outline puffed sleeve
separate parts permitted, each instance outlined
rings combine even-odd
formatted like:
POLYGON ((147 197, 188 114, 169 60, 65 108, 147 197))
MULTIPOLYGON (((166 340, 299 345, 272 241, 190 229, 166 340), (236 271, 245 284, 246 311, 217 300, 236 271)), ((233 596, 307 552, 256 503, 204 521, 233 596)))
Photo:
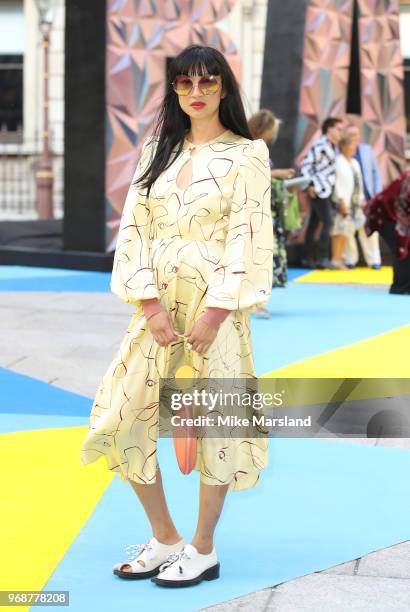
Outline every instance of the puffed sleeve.
POLYGON ((152 137, 148 137, 143 143, 140 158, 127 194, 119 227, 110 286, 112 292, 125 302, 141 306, 140 299, 158 298, 160 294, 157 288, 152 267, 152 260, 149 233, 152 217, 146 195, 146 189, 132 183, 146 170, 153 157, 153 150, 152 137))
POLYGON ((234 185, 226 237, 225 251, 213 272, 209 282, 205 302, 205 306, 225 308, 231 310, 249 310, 265 305, 268 301, 272 290, 274 237, 271 210, 271 175, 268 147, 262 138, 250 142, 244 149, 239 160, 234 185))

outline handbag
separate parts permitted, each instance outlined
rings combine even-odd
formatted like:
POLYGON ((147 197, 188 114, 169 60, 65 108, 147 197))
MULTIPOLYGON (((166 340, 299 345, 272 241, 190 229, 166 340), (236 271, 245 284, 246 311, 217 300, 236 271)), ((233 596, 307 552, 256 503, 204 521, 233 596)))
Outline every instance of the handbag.
MULTIPOLYGON (((186 403, 181 399, 181 406, 178 410, 174 411, 173 416, 178 416, 182 420, 183 425, 173 423, 173 440, 174 450, 178 465, 181 472, 186 475, 190 473, 195 468, 197 457, 197 438, 195 425, 186 425, 186 419, 193 419, 192 405, 186 403)), ((183 334, 177 334, 181 337, 185 337, 183 334)), ((182 368, 191 366, 180 366, 182 368)))
POLYGON ((271 205, 272 214, 279 214, 281 226, 288 232, 292 232, 301 228, 299 217, 299 203, 296 193, 289 192, 286 188, 283 180, 272 178, 271 205))
MULTIPOLYGON (((190 473, 195 467, 197 456, 197 442, 195 426, 193 425, 173 425, 173 437, 174 449, 178 465, 181 472, 186 475, 190 473), (183 432, 184 436, 181 436, 181 429, 183 432), (180 435, 175 435, 177 430, 180 435)), ((182 404, 181 408, 174 414, 184 419, 191 419, 193 418, 191 405, 182 404)))

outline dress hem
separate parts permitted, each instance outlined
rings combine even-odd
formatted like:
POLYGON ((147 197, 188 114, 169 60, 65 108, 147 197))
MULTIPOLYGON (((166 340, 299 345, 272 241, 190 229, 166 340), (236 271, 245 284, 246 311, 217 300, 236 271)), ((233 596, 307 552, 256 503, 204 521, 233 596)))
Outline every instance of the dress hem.
MULTIPOLYGON (((262 470, 266 469, 269 465, 265 465, 260 469, 255 472, 256 476, 251 479, 251 473, 247 473, 246 478, 241 477, 242 484, 238 478, 237 480, 233 479, 228 483, 220 483, 216 484, 210 479, 203 475, 200 467, 194 467, 193 471, 200 473, 200 481, 211 486, 224 486, 229 483, 228 492, 237 492, 257 487, 261 481, 260 477, 262 470), (245 485, 245 481, 251 483, 245 485)), ((100 459, 105 458, 106 466, 109 471, 114 473, 113 476, 117 474, 121 481, 126 482, 132 480, 138 484, 150 485, 156 483, 156 477, 148 482, 141 481, 141 482, 136 481, 123 474, 123 472, 119 466, 110 467, 108 457, 105 455, 100 455, 93 458, 88 458, 80 457, 80 465, 86 466, 99 460, 100 459)))

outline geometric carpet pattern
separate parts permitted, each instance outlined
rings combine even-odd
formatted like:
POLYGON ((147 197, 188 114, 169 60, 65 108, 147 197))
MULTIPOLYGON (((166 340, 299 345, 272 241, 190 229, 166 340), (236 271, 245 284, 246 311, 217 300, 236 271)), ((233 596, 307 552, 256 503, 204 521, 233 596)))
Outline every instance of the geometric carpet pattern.
MULTIPOLYGON (((111 566, 123 558, 125 545, 146 541, 150 536, 145 517, 132 491, 108 472, 103 460, 85 467, 79 464, 78 448, 87 428, 91 399, 4 369, 0 373, 3 392, 0 397, 0 447, 2 502, 0 509, 2 559, 0 589, 70 590, 70 610, 81 612, 93 605, 102 612, 118 607, 123 610, 160 609, 191 611, 327 568, 409 539, 410 490, 403 485, 410 468, 410 452, 396 449, 378 448, 310 439, 270 439, 270 462, 258 488, 228 497, 217 531, 217 548, 221 563, 221 580, 198 584, 195 590, 177 589, 172 594, 148 581, 126 583, 111 575, 111 566), (243 553, 254 549, 257 553, 251 568, 243 562, 243 553)), ((285 377, 311 376, 410 377, 407 352, 410 341, 410 312, 408 296, 388 295, 389 271, 374 272, 387 283, 345 280, 320 279, 320 272, 298 271, 286 289, 274 289, 268 306, 273 316, 270 320, 251 319, 257 375, 285 377)), ((159 453, 170 510, 187 540, 195 528, 196 506, 180 500, 197 499, 198 485, 195 473, 187 477, 179 474, 170 440, 161 439, 159 453)), ((2 278, 5 299, 8 291, 35 291, 29 271, 15 269, 16 278, 2 278)), ((41 291, 63 290, 67 277, 50 274, 48 288, 45 274, 41 291)), ((83 275, 72 273, 70 291, 89 291, 83 275)), ((95 292, 108 290, 104 277, 95 277, 95 292)), ((92 282, 93 273, 88 273, 88 283, 92 282)))

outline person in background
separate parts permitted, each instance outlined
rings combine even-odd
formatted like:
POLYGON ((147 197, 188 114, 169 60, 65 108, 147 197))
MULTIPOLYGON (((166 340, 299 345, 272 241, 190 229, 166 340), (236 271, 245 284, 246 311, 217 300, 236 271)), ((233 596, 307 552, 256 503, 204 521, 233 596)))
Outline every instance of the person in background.
POLYGON ((390 294, 410 295, 410 170, 406 170, 400 176, 372 198, 365 209, 366 220, 364 228, 368 236, 375 232, 379 232, 388 245, 393 255, 393 282, 389 290, 390 294))
MULTIPOLYGON (((284 223, 283 208, 277 198, 275 189, 272 186, 271 199, 271 208, 275 242, 273 260, 273 287, 285 287, 287 280, 286 230, 284 223)), ((278 134, 281 121, 277 118, 273 112, 268 109, 261 109, 251 116, 248 121, 248 126, 254 140, 255 139, 261 138, 267 143, 274 143, 277 139, 278 134)), ((271 158, 269 158, 272 178, 281 181, 288 178, 293 178, 295 172, 293 168, 288 168, 282 169, 274 168, 274 164, 271 158)), ((250 314, 258 318, 270 318, 271 312, 265 308, 257 308, 250 314)))
POLYGON ((343 120, 335 117, 329 117, 322 123, 322 136, 314 143, 303 160, 300 169, 302 174, 311 180, 306 190, 310 200, 310 214, 304 242, 301 262, 303 266, 322 269, 331 267, 328 257, 333 214, 331 198, 336 178, 335 166, 336 162, 337 146, 342 134, 343 126, 343 120), (322 225, 319 240, 317 261, 315 262, 311 255, 315 231, 321 221, 322 225))
POLYGON ((339 153, 336 159, 336 179, 333 197, 334 206, 336 211, 331 232, 332 242, 332 254, 331 269, 348 269, 342 259, 345 242, 355 236, 356 229, 364 225, 365 219, 363 209, 365 205, 362 177, 359 163, 354 157, 357 144, 354 137, 346 133, 339 142, 339 153))
MULTIPOLYGON (((371 146, 361 142, 361 131, 359 127, 350 124, 345 131, 355 139, 357 145, 355 156, 359 163, 363 182, 365 199, 367 203, 376 194, 380 192, 383 188, 381 176, 377 161, 371 146)), ((368 266, 374 269, 381 269, 381 258, 378 232, 374 232, 368 237, 363 227, 359 227, 358 236, 365 260, 368 266)), ((348 237, 343 254, 343 258, 346 264, 349 268, 353 268, 357 264, 359 257, 356 238, 355 234, 348 237)))

